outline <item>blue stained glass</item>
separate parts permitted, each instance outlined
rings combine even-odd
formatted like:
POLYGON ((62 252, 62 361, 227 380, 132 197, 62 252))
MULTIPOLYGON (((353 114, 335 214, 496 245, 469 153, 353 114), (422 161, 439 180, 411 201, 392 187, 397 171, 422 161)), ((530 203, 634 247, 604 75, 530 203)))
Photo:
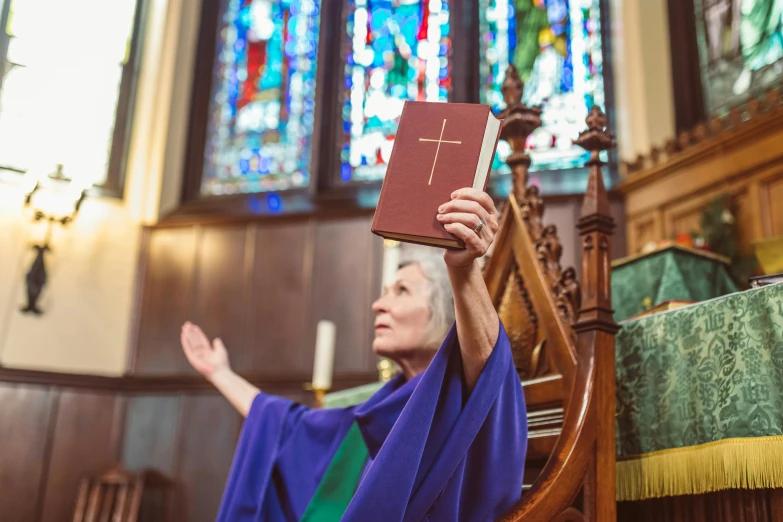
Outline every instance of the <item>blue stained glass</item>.
MULTIPOLYGON (((316 66, 320 19, 320 0, 228 0, 221 20, 213 78, 201 189, 203 195, 213 195, 276 191, 305 187, 309 184, 315 104, 316 66)), ((269 208, 274 210, 270 199, 266 199, 269 208)))
MULTIPOLYGON (((524 102, 529 105, 541 105, 543 109, 542 120, 543 124, 530 138, 528 144, 532 161, 530 171, 567 169, 582 166, 590 156, 572 142, 585 127, 584 119, 594 103, 605 109, 602 63, 602 44, 600 32, 600 0, 480 0, 481 43, 483 60, 481 69, 482 103, 489 103, 496 112, 505 107, 500 89, 507 66, 511 63, 515 64, 525 84, 524 102)), ((508 173, 509 169, 503 161, 511 152, 507 144, 500 143, 493 165, 494 170, 508 173)))
POLYGON ((267 204, 270 211, 275 212, 280 212, 282 209, 282 203, 281 199, 278 194, 274 193, 267 194, 267 204))
POLYGON ((347 31, 346 89, 343 102, 343 152, 341 156, 341 180, 373 181, 382 179, 385 174, 404 101, 410 100, 447 102, 451 85, 450 56, 451 50, 449 1, 443 0, 349 0, 347 31))

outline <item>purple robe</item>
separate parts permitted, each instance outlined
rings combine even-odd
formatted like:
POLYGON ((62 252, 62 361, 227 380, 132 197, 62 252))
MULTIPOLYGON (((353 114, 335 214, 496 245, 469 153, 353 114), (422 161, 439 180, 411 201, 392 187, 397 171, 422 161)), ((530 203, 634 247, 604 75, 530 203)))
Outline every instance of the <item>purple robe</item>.
POLYGON ((383 521, 492 521, 501 515, 520 498, 527 442, 527 425, 523 391, 511 357, 509 340, 501 323, 498 341, 472 392, 468 393, 464 383, 462 360, 455 327, 450 331, 426 372, 408 381, 399 375, 360 406, 326 410, 308 409, 289 400, 261 393, 255 399, 243 428, 218 516, 218 522, 292 522, 300 520, 340 443, 353 423, 357 422, 369 451, 369 463, 342 520, 348 522, 383 521))

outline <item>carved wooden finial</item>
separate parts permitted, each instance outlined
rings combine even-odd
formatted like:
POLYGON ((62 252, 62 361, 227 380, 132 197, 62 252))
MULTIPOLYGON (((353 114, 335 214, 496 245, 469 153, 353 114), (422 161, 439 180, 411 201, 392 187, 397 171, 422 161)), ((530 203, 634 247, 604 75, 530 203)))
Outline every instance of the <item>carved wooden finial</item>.
POLYGON ((747 103, 747 111, 750 118, 756 117, 759 113, 761 108, 761 101, 755 98, 751 98, 747 103))
POLYGON ((694 138, 695 143, 700 143, 706 140, 708 135, 707 128, 704 123, 699 123, 694 129, 692 134, 693 140, 694 138))
POLYGON ((732 107, 729 111, 728 118, 732 128, 735 129, 741 125, 743 120, 742 111, 740 107, 732 107))
POLYGON ((723 120, 718 117, 714 117, 709 120, 708 126, 711 136, 716 136, 723 131, 723 120))
POLYGON ((770 87, 767 91, 765 97, 765 103, 769 110, 773 112, 778 109, 778 105, 780 104, 780 99, 778 91, 774 88, 770 87))
POLYGON ((679 133, 678 140, 679 146, 681 150, 686 150, 691 143, 691 135, 689 131, 683 131, 679 133))
POLYGON ((524 85, 514 65, 509 65, 506 71, 504 81, 501 88, 507 107, 497 115, 503 122, 500 138, 508 142, 513 152, 506 161, 512 171, 513 193, 519 202, 523 199, 527 182, 527 172, 531 161, 525 150, 527 139, 534 130, 541 126, 541 107, 527 107, 522 101, 524 85))
POLYGON ((576 143, 592 153, 587 165, 589 169, 588 187, 584 198, 581 215, 578 224, 582 246, 582 276, 583 280, 581 308, 578 321, 573 328, 579 333, 598 329, 610 333, 616 332, 617 327, 612 318, 610 279, 611 247, 611 238, 615 225, 611 215, 608 196, 603 180, 601 168, 603 164, 599 153, 615 146, 615 137, 606 127, 608 121, 606 115, 595 105, 586 119, 588 129, 580 134, 576 143))
POLYGON ((615 146, 615 135, 606 129, 608 119, 601 109, 594 105, 586 119, 588 129, 580 134, 575 143, 591 153, 591 157, 587 164, 589 168, 588 188, 584 199, 581 216, 583 218, 595 214, 610 216, 608 197, 604 185, 601 167, 603 163, 600 159, 600 152, 605 151, 615 146))
POLYGON ((517 69, 512 63, 506 69, 504 80, 501 86, 501 90, 505 102, 508 107, 521 104, 522 97, 524 89, 524 82, 522 81, 517 69))

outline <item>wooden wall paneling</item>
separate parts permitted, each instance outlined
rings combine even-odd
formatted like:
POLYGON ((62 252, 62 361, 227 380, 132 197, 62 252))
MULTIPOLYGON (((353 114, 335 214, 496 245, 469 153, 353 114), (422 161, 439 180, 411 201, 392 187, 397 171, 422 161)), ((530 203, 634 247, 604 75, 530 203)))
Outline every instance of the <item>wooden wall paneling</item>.
POLYGON ((141 395, 130 397, 127 403, 122 454, 122 464, 131 471, 154 470, 164 475, 169 482, 161 487, 146 487, 140 508, 139 520, 159 520, 161 516, 165 516, 174 504, 175 486, 178 478, 174 476, 175 455, 180 442, 179 437, 183 435, 179 431, 180 397, 175 395, 141 395))
POLYGON ((773 510, 774 506, 770 505, 770 499, 766 492, 762 492, 765 493, 757 496, 757 507, 759 514, 759 520, 765 521, 768 520, 773 520, 776 522, 778 521, 773 518, 776 514, 779 517, 783 516, 783 511, 777 512, 777 513, 773 510))
POLYGON ((753 179, 747 186, 747 190, 746 203, 750 222, 749 224, 751 233, 748 239, 753 240, 765 237, 762 222, 762 204, 761 185, 758 179, 753 179))
POLYGON ((181 350, 179 338, 181 324, 188 318, 195 263, 196 231, 194 227, 156 229, 149 232, 148 251, 144 263, 142 296, 137 305, 139 307, 135 349, 130 372, 145 374, 169 374, 179 372, 185 363, 181 350))
MULTIPOLYGON (((252 271, 252 249, 253 237, 249 236, 247 224, 237 226, 219 226, 202 228, 198 238, 193 284, 190 294, 190 312, 187 319, 201 326, 210 339, 220 337, 233 355, 250 348, 247 319, 248 298, 253 289, 250 283, 252 271)), ((185 373, 197 373, 181 355, 179 369, 185 373)), ((179 324, 171 326, 179 336, 179 324)), ((242 357, 234 357, 240 361, 242 357)))
POLYGON ((169 477, 173 477, 178 439, 178 425, 181 397, 174 395, 140 395, 128 398, 124 435, 122 461, 127 470, 140 471, 146 469, 154 469, 169 477))
POLYGON ((701 208, 692 208, 689 212, 683 213, 676 216, 673 216, 671 221, 667 221, 667 227, 671 232, 666 235, 673 236, 682 233, 697 233, 701 228, 701 208))
POLYGON ((618 503, 618 522, 656 522, 660 521, 685 522, 778 522, 783 520, 783 489, 749 490, 738 490, 734 489, 699 495, 658 498, 641 501, 618 503))
POLYGON ((375 371, 374 357, 367 343, 367 332, 372 322, 371 301, 368 286, 373 284, 372 237, 370 230, 372 216, 346 219, 320 221, 316 224, 310 318, 305 346, 308 368, 312 365, 317 320, 326 319, 334 321, 337 327, 337 345, 334 365, 335 373, 375 371))
POLYGON ((21 385, 0 385, 0 519, 4 522, 29 522, 38 520, 38 513, 41 502, 40 494, 47 470, 47 451, 55 410, 56 392, 51 389, 21 385))
POLYGON ((659 238, 656 234, 658 227, 658 223, 656 223, 656 213, 647 213, 645 215, 628 219, 627 228, 627 242, 630 253, 638 252, 644 245, 650 241, 659 238))
POLYGON ((708 522, 706 515, 706 502, 705 495, 698 495, 693 497, 692 504, 692 510, 691 510, 694 522, 708 522))
POLYGON ((783 520, 783 489, 778 488, 773 490, 767 490, 767 496, 769 500, 769 506, 770 518, 776 521, 783 520))
POLYGON ((181 398, 182 409, 179 432, 179 445, 175 471, 176 488, 173 496, 171 520, 180 520, 190 522, 211 522, 215 520, 236 445, 240 428, 241 417, 223 397, 215 395, 188 395, 181 398))
POLYGON ((253 228, 254 239, 253 274, 247 310, 250 327, 250 334, 237 363, 241 372, 291 372, 308 374, 312 368, 310 359, 304 354, 308 335, 310 289, 312 276, 314 223, 308 219, 253 228))
POLYGON ((766 185, 767 199, 768 219, 768 227, 771 236, 783 235, 783 177, 778 177, 768 181, 766 185))
POLYGON ((752 243, 754 239, 761 237, 754 234, 755 225, 754 220, 755 215, 754 208, 758 208, 758 200, 752 201, 747 185, 744 189, 734 194, 738 206, 735 218, 738 229, 744 231, 744 233, 739 234, 739 245, 742 250, 747 252, 752 250, 752 243))
POLYGON ((46 484, 43 493, 41 522, 65 522, 71 520, 79 481, 85 474, 101 473, 119 461, 124 409, 123 399, 112 394, 63 390, 59 396, 56 419, 53 429, 53 438, 46 484))

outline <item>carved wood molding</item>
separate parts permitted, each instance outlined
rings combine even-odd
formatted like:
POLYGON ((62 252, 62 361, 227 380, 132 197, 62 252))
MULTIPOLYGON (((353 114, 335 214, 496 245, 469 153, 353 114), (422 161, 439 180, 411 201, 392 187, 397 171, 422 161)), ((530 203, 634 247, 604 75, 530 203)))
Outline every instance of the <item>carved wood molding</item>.
MULTIPOLYGON (((214 386, 199 375, 121 376, 115 377, 84 374, 76 374, 0 367, 0 383, 36 386, 49 386, 121 393, 152 393, 203 392, 218 393, 214 386)), ((295 374, 279 375, 243 375, 253 384, 266 391, 287 391, 304 390, 303 385, 311 380, 311 376, 306 374, 295 374)), ((334 391, 350 388, 377 381, 377 372, 366 374, 337 374, 332 382, 334 391)))
POLYGON ((771 127, 783 126, 783 98, 779 90, 770 88, 762 97, 752 99, 742 105, 733 108, 723 117, 715 117, 698 125, 690 131, 683 131, 675 138, 670 139, 662 146, 654 147, 645 155, 638 155, 635 160, 621 163, 621 173, 625 179, 623 185, 634 185, 653 175, 673 166, 696 160, 705 156, 710 156, 727 147, 735 146, 764 132, 771 127))

